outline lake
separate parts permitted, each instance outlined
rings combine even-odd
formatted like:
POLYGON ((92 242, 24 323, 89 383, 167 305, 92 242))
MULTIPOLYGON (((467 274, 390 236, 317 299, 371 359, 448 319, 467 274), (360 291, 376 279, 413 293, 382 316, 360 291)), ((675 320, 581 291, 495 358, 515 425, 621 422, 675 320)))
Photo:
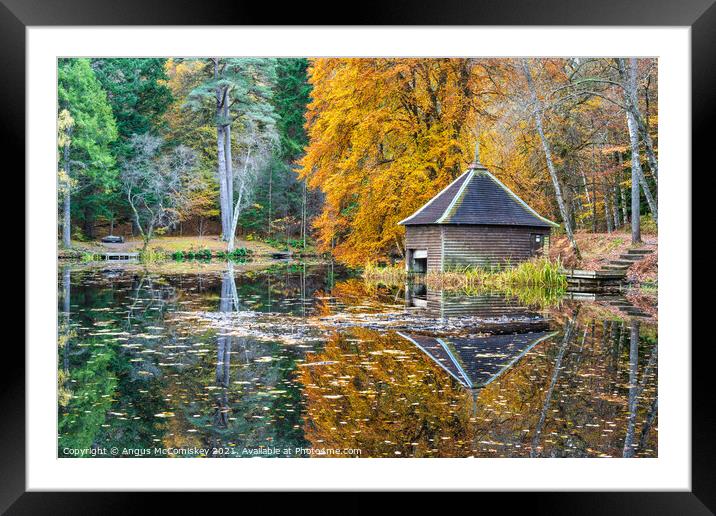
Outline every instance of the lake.
POLYGON ((657 457, 657 325, 654 317, 632 317, 623 298, 579 299, 530 293, 454 293, 431 290, 420 284, 390 287, 365 283, 358 275, 331 263, 294 263, 258 264, 170 264, 145 268, 138 264, 69 264, 59 270, 58 409, 58 457, 657 457))

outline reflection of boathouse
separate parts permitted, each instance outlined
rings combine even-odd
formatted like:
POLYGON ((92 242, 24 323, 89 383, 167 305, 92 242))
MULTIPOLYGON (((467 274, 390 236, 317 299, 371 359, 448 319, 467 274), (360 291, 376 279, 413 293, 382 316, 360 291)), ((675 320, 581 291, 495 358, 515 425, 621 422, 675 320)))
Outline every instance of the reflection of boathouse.
POLYGON ((496 379, 516 363, 537 344, 555 335, 558 332, 538 332, 519 334, 496 335, 474 338, 439 338, 399 332, 399 335, 408 340, 416 346, 463 386, 470 389, 480 389, 496 379))
POLYGON ((470 168, 413 214, 399 223, 406 227, 406 269, 415 272, 442 271, 469 266, 487 267, 518 263, 541 253, 552 227, 558 225, 541 216, 495 177, 476 159, 470 168))
POLYGON ((542 319, 541 315, 534 310, 521 304, 518 299, 498 293, 485 293, 477 295, 468 295, 461 293, 435 289, 428 289, 425 284, 416 283, 407 285, 405 291, 406 305, 410 307, 424 308, 428 316, 437 318, 460 317, 468 316, 482 318, 512 317, 542 319))

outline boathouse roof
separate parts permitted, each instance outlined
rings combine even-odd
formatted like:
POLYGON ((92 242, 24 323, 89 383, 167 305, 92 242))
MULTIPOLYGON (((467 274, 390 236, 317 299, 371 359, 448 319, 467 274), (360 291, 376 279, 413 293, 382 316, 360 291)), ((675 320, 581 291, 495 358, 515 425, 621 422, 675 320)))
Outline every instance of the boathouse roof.
POLYGON ((478 160, 471 164, 469 169, 451 183, 411 216, 398 223, 404 225, 449 224, 506 225, 549 227, 558 225, 539 214, 487 170, 478 160))

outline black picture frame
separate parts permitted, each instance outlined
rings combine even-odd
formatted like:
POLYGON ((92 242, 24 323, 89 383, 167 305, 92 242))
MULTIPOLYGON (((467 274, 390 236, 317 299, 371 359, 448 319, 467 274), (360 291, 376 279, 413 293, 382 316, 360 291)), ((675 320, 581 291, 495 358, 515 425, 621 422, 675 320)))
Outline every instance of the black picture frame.
MULTIPOLYGON (((347 10, 335 5, 292 3, 270 5, 261 2, 204 0, 197 2, 190 0, 124 0, 120 2, 105 0, 0 0, 0 100, 2 112, 3 147, 14 150, 15 170, 24 169, 25 129, 25 28, 29 26, 102 25, 282 25, 286 24, 369 25, 456 25, 691 26, 692 114, 692 153, 694 165, 704 163, 713 146, 711 138, 716 88, 716 7, 713 0, 540 0, 484 0, 471 2, 455 0, 416 4, 400 1, 376 5, 358 4, 347 10), (333 19, 322 19, 318 12, 324 12, 333 19)), ((713 514, 716 509, 715 448, 713 438, 714 415, 710 410, 712 386, 706 384, 711 347, 707 341, 692 347, 692 488, 691 492, 480 494, 480 505, 485 506, 487 495, 499 503, 526 499, 531 513, 564 514, 713 514)), ((0 419, 0 511, 9 514, 59 514, 134 513, 150 508, 143 495, 116 493, 51 493, 25 492, 25 351, 15 342, 5 338, 4 356, 6 365, 0 379, 0 419)), ((347 513, 349 508, 369 510, 370 504, 349 493, 341 503, 347 513)), ((294 494, 289 504, 295 508, 313 503, 309 496, 294 494)), ((175 493, 166 503, 186 506, 186 497, 175 493)), ((684 342, 668 344, 688 348, 692 332, 687 328, 684 342)), ((422 496, 413 496, 412 500, 422 504, 422 496)), ((227 498, 214 494, 214 502, 227 498)), ((320 506, 310 512, 321 512, 320 506)))

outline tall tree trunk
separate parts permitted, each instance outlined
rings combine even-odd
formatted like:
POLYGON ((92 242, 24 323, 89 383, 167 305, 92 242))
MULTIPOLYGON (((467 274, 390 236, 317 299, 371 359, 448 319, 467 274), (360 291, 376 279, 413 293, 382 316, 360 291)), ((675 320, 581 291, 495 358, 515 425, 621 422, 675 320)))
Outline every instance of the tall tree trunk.
MULTIPOLYGON (((636 116, 633 109, 627 109, 626 113, 632 156, 632 177, 637 179, 637 184, 640 184, 645 196, 656 225, 658 226, 658 208, 643 172, 640 161, 639 144, 639 134, 636 116)), ((636 95, 636 60, 633 58, 628 70, 626 67, 625 59, 618 59, 620 72, 625 80, 625 100, 628 107, 632 102, 631 97, 636 95)), ((634 185, 631 190, 634 191, 634 185)), ((634 201, 632 201, 632 206, 634 205, 634 201)), ((634 216, 632 213, 632 220, 634 216)))
POLYGON ((63 208, 63 246, 68 249, 71 245, 71 195, 69 183, 65 189, 64 193, 63 208))
POLYGON ((613 231, 612 222, 612 217, 610 211, 610 190, 607 183, 605 178, 604 193, 604 207, 606 224, 607 228, 607 232, 610 233, 613 231))
MULTIPOLYGON (((635 102, 636 111, 635 115, 639 124, 639 128, 645 143, 647 157, 652 174, 654 178, 655 184, 658 184, 658 161, 655 154, 649 130, 649 113, 650 109, 649 88, 650 80, 645 86, 645 116, 642 117, 638 106, 638 102, 635 102)), ((636 68, 636 61, 634 58, 634 68, 636 68)))
POLYGON ((304 179, 303 184, 303 190, 302 213, 302 229, 301 227, 302 235, 302 245, 304 252, 306 247, 306 229, 307 207, 307 190, 306 179, 304 179))
MULTIPOLYGON (((626 200, 626 194, 625 189, 620 184, 619 188, 620 192, 621 207, 622 211, 623 225, 625 226, 629 224, 629 218, 627 205, 626 200)), ((618 178, 621 183, 624 174, 623 169, 623 159, 621 153, 618 154, 620 168, 619 166, 618 178)))
POLYGON ((227 241, 230 229, 228 213, 229 213, 227 182, 225 144, 225 131, 223 126, 217 125, 217 132, 218 169, 220 204, 220 213, 222 228, 222 239, 227 241))
MULTIPOLYGON (((227 112, 226 108, 227 104, 226 100, 228 92, 225 87, 217 86, 215 90, 216 108, 217 148, 217 171, 219 186, 219 196, 220 213, 222 228, 222 240, 227 241, 230 228, 230 213, 233 207, 229 202, 229 193, 227 187, 228 176, 227 175, 227 164, 226 143, 227 139, 226 122, 225 116, 227 112)), ((214 66, 214 78, 216 81, 219 77, 220 57, 210 58, 214 66)))
POLYGON ((247 153, 243 171, 239 183, 238 198, 233 208, 230 231, 228 237, 227 251, 230 253, 234 251, 236 230, 242 206, 247 170, 248 165, 251 153, 251 146, 248 146, 247 153))
POLYGON ((639 162, 638 149, 637 154, 632 156, 632 175, 631 180, 632 184, 631 189, 631 234, 632 244, 636 244, 641 242, 640 222, 640 191, 638 177, 636 170, 639 166, 639 162))
POLYGON ((598 229, 597 224, 597 197, 596 182, 596 178, 592 177, 592 196, 593 200, 592 205, 592 232, 596 234, 598 229))
POLYGON ((68 249, 71 245, 71 193, 70 170, 71 165, 70 158, 70 145, 68 141, 64 146, 63 153, 65 173, 67 180, 64 190, 63 209, 63 246, 68 249))
POLYGON ((528 86, 534 108, 534 116, 537 129, 541 141, 558 204, 568 238, 578 260, 581 260, 581 255, 573 233, 572 226, 564 199, 562 194, 562 190, 552 158, 551 150, 543 129, 542 117, 543 107, 538 99, 527 59, 522 59, 522 67, 528 86))
POLYGON ((270 239, 272 232, 272 228, 271 224, 272 220, 272 194, 273 180, 272 182, 273 176, 273 168, 269 166, 269 180, 268 203, 268 223, 267 234, 270 239))
POLYGON ((613 193, 612 200, 612 209, 614 225, 615 230, 618 230, 620 227, 620 223, 618 207, 619 204, 618 189, 619 188, 618 181, 615 181, 614 187, 612 193, 613 193))
MULTIPOLYGON (((224 104, 224 117, 227 122, 225 126, 225 137, 224 142, 225 148, 226 174, 227 202, 229 209, 229 214, 231 214, 234 203, 234 179, 232 153, 231 125, 229 122, 229 92, 227 91, 225 95, 224 104)), ((231 226, 233 220, 229 219, 227 224, 231 226)))

